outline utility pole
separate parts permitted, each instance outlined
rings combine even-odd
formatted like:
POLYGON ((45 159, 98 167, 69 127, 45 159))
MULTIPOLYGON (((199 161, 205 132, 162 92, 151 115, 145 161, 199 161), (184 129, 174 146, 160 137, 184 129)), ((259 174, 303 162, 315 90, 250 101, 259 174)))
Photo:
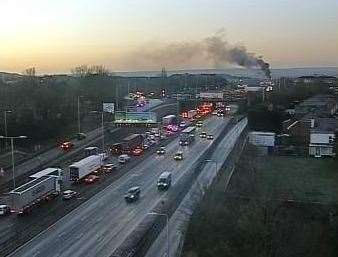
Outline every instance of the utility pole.
POLYGON ((103 110, 101 114, 102 122, 101 120, 102 124, 101 122, 102 136, 102 150, 103 154, 105 151, 105 147, 104 132, 104 112, 103 110))
POLYGON ((11 152, 12 168, 12 173, 13 185, 13 189, 14 191, 16 187, 15 178, 15 168, 14 151, 14 139, 25 139, 28 137, 26 136, 20 136, 12 137, 4 136, 0 136, 0 139, 6 139, 4 140, 10 139, 11 143, 11 152))
MULTIPOLYGON (((5 134, 6 138, 8 136, 7 129, 7 113, 11 113, 13 111, 7 110, 5 110, 4 113, 4 120, 5 130, 5 134)), ((7 149, 7 140, 5 140, 5 149, 7 149)))
POLYGON ((80 120, 80 96, 78 96, 77 99, 77 110, 78 124, 78 133, 81 133, 80 120))

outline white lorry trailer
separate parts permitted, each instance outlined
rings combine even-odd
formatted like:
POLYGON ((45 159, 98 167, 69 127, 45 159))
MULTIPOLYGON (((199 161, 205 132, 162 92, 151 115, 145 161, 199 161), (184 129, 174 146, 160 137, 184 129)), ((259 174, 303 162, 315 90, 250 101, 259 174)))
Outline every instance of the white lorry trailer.
POLYGON ((69 177, 70 181, 76 182, 93 172, 101 167, 103 162, 102 157, 103 156, 97 155, 92 155, 72 164, 72 165, 69 166, 69 171, 70 175, 69 177))
POLYGON ((177 123, 177 117, 174 115, 168 115, 162 118, 162 122, 163 126, 172 125, 177 123))
POLYGON ((34 179, 23 185, 9 192, 10 200, 11 210, 19 214, 22 214, 29 211, 34 205, 44 200, 47 200, 56 196, 59 195, 61 189, 60 185, 60 181, 57 176, 41 176, 41 177, 34 179))

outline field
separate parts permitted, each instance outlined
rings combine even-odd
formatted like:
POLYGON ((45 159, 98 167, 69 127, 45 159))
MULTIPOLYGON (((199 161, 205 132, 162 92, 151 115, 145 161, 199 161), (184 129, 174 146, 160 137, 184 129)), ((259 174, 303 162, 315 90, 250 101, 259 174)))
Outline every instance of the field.
POLYGON ((212 186, 193 216, 189 226, 183 251, 185 257, 204 257, 225 256, 240 257, 244 256, 305 257, 338 256, 337 240, 338 224, 338 161, 330 159, 314 159, 290 157, 268 156, 259 156, 253 147, 249 146, 244 151, 236 166, 236 169, 229 185, 225 191, 225 178, 222 174, 216 183, 212 186))

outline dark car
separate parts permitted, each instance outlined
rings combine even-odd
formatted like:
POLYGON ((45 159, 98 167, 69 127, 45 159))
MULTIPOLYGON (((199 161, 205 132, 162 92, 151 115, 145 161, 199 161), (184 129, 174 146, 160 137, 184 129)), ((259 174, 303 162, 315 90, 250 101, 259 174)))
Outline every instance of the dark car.
POLYGON ((77 141, 78 140, 82 140, 86 138, 87 137, 85 133, 77 133, 76 136, 77 141))
POLYGON ((213 140, 214 139, 213 135, 209 134, 209 136, 208 134, 206 138, 209 140, 213 140))
POLYGON ((70 151, 74 146, 74 144, 72 142, 68 141, 67 142, 63 142, 60 146, 60 148, 64 151, 70 151))
POLYGON ((140 195, 140 187, 131 187, 124 196, 124 197, 127 203, 128 202, 133 202, 139 199, 140 195))
POLYGON ((166 150, 164 146, 160 147, 157 151, 157 154, 160 155, 162 155, 166 153, 166 150))
POLYGON ((201 137, 199 138, 206 138, 207 137, 207 133, 205 132, 201 132, 199 136, 201 137))

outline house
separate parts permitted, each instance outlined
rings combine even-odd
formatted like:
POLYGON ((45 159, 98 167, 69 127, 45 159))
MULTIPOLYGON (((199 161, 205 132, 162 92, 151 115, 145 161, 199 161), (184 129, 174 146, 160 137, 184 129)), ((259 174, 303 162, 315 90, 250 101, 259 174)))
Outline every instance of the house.
POLYGON ((256 146, 258 150, 260 150, 261 153, 265 154, 273 152, 275 146, 275 142, 276 134, 273 132, 272 132, 253 131, 249 133, 249 143, 256 146))
POLYGON ((336 113, 336 112, 338 108, 337 102, 334 96, 328 95, 317 95, 308 99, 307 99, 295 106, 295 117, 300 118, 307 114, 311 114, 322 117, 328 117, 336 113))
POLYGON ((319 118, 316 123, 316 127, 310 130, 309 154, 311 156, 317 157, 328 156, 335 156, 335 133, 337 133, 337 120, 333 118, 319 118))

